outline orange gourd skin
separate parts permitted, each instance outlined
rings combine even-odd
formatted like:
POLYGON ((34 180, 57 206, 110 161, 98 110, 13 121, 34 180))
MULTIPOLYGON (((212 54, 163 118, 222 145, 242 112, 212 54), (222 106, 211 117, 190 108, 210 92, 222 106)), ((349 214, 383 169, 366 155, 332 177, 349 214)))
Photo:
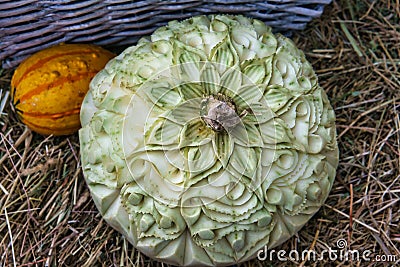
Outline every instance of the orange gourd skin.
POLYGON ((109 60, 116 55, 100 47, 86 44, 62 44, 42 50, 31 56, 21 63, 15 71, 11 81, 11 94, 14 107, 21 121, 25 124, 32 130, 40 134, 47 135, 67 135, 75 133, 80 127, 80 120, 79 116, 81 104, 89 88, 89 84, 91 80, 106 64, 109 60))

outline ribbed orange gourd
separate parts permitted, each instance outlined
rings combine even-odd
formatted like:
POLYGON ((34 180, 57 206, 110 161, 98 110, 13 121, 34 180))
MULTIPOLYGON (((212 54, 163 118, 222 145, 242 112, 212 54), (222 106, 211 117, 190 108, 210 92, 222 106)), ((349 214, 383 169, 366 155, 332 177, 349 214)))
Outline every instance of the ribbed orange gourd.
POLYGON ((40 51, 28 58, 18 66, 14 73, 11 83, 11 93, 15 109, 22 122, 28 126, 31 130, 44 135, 67 135, 76 132, 80 127, 80 121, 79 117, 80 109, 83 99, 89 88, 89 84, 94 75, 97 74, 114 55, 114 54, 98 46, 86 44, 61 44, 40 51))

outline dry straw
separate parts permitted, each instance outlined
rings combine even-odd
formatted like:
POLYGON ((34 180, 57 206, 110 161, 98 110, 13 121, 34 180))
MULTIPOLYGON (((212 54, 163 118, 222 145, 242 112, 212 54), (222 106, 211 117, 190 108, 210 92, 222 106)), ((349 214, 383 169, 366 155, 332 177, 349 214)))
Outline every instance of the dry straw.
MULTIPOLYGON (((337 115, 337 130, 341 154, 337 177, 327 203, 299 233, 276 249, 301 251, 312 249, 319 253, 328 248, 336 249, 338 239, 346 240, 349 249, 360 251, 371 250, 371 261, 378 255, 387 259, 392 255, 397 256, 397 262, 351 261, 331 260, 326 257, 320 261, 289 260, 281 263, 276 258, 272 261, 251 261, 241 266, 387 266, 400 264, 400 45, 400 3, 396 0, 377 1, 359 0, 354 1, 338 0, 327 6, 323 16, 309 24, 306 30, 294 32, 293 39, 304 51, 318 73, 321 85, 328 93, 337 115)), ((77 135, 62 138, 44 137, 33 134, 18 122, 7 100, 0 118, 0 266, 162 266, 137 252, 124 238, 105 223, 94 206, 83 179, 79 161, 79 149, 77 135)), ((2 70, 0 77, 1 96, 3 100, 9 87, 12 70, 2 70)))

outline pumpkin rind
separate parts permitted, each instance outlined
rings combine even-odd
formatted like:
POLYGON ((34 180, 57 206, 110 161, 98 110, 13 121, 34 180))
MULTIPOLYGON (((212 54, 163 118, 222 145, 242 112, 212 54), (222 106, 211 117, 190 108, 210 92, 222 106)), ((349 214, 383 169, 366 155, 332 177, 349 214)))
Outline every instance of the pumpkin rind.
POLYGON ((11 91, 14 107, 21 121, 34 131, 44 135, 67 135, 76 132, 80 127, 80 123, 79 114, 82 101, 87 92, 91 80, 106 64, 114 55, 114 54, 98 46, 86 44, 61 44, 38 52, 34 54, 21 63, 15 71, 11 81, 11 91))
POLYGON ((157 260, 178 265, 208 266, 229 265, 256 257, 258 252, 266 246, 270 249, 280 244, 296 233, 318 210, 327 198, 335 177, 338 160, 334 112, 324 91, 319 85, 311 65, 290 40, 280 35, 274 35, 263 22, 239 16, 196 16, 181 22, 174 21, 154 32, 148 39, 144 39, 115 58, 94 78, 81 110, 82 129, 80 130, 81 158, 84 176, 98 209, 108 223, 123 234, 138 250, 157 260))

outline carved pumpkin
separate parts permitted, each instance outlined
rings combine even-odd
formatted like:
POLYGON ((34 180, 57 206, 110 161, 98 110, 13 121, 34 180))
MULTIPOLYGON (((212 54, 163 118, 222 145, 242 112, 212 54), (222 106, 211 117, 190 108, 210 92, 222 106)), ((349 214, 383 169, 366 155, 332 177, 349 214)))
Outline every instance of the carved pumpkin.
POLYGON ((207 266, 230 265, 256 257, 260 250, 277 246, 296 233, 318 210, 327 198, 334 179, 338 160, 334 112, 324 91, 319 85, 311 65, 293 42, 281 35, 273 35, 270 28, 260 21, 238 16, 213 15, 196 17, 180 22, 174 21, 154 32, 150 38, 141 40, 136 46, 128 48, 96 75, 84 100, 81 111, 80 149, 83 173, 94 201, 106 221, 125 236, 139 251, 155 259, 171 264, 189 266, 207 266))

